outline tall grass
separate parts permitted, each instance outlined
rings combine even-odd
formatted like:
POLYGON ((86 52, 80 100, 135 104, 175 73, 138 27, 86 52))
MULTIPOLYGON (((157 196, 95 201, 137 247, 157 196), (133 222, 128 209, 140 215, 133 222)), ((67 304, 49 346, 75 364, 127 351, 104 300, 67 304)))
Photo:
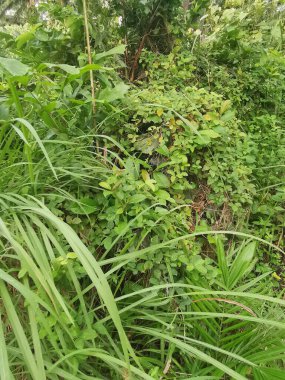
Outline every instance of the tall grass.
MULTIPOLYGON (((285 327, 283 315, 285 300, 264 295, 264 276, 256 281, 251 280, 238 287, 234 280, 229 290, 191 284, 171 283, 143 288, 131 283, 121 285, 119 297, 115 297, 107 275, 111 262, 96 260, 70 226, 49 211, 45 205, 36 199, 12 194, 1 194, 2 218, 0 226, 1 238, 1 261, 0 280, 2 326, 0 332, 1 372, 6 378, 59 379, 108 379, 209 378, 221 379, 226 375, 235 379, 260 378, 272 368, 281 376, 277 363, 284 360, 284 349, 285 327), (180 300, 186 298, 192 301, 188 307, 182 309, 180 300), (61 263, 60 277, 55 276, 56 266, 61 263), (254 292, 259 285, 259 293, 254 292), (246 290, 241 289, 247 284, 246 290)), ((117 256, 116 263, 135 260, 158 246, 128 255, 117 256)), ((253 246, 251 242, 237 252, 235 261, 241 261, 253 246)), ((244 278, 245 272, 239 269, 239 278, 244 278)), ((222 249, 219 243, 219 256, 221 261, 222 249)), ((225 280, 225 287, 230 284, 225 280)), ((238 265, 231 268, 242 268, 238 265)), ((228 268, 224 263, 224 271, 228 268)))

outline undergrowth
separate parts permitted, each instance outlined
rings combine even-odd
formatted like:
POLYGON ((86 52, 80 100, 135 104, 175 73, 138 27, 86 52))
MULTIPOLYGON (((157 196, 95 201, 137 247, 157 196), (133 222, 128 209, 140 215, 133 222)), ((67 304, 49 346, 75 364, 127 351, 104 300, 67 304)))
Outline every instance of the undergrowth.
POLYGON ((0 170, 0 378, 44 380, 175 379, 251 379, 260 380, 284 378, 284 227, 284 81, 283 14, 276 3, 229 1, 223 2, 197 1, 187 8, 187 2, 172 1, 165 7, 158 2, 131 0, 128 5, 112 0, 107 8, 103 3, 89 4, 90 21, 97 17, 98 25, 88 24, 80 4, 42 3, 23 26, 1 26, 0 170), (90 29, 91 57, 85 52, 84 28, 90 29), (156 26, 145 35, 141 34, 149 17, 156 26), (122 13, 125 18, 119 27, 116 22, 122 13), (90 70, 95 79, 90 86, 90 70))

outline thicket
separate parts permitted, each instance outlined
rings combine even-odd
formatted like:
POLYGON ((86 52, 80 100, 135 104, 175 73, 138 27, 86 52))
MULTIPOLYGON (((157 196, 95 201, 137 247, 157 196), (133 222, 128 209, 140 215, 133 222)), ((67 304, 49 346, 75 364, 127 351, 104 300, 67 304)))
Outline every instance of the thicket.
MULTIPOLYGON (((284 45, 284 7, 280 1, 157 1, 151 0, 40 2, 39 7, 10 5, 15 12, 7 12, 0 33, 0 88, 0 211, 0 379, 60 380, 115 379, 238 379, 284 379, 285 348, 284 299, 284 245, 285 161, 284 112, 285 68, 284 45)), ((2 17, 10 4, 6 1, 0 10, 2 17)))

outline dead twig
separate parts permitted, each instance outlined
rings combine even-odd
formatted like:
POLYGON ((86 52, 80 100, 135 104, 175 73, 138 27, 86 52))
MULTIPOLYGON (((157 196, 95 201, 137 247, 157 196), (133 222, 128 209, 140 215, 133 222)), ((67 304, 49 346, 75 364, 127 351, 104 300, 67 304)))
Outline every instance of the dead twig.
POLYGON ((220 298, 204 298, 200 299, 191 301, 194 303, 205 301, 213 301, 224 302, 226 303, 235 305, 240 307, 246 311, 250 314, 255 317, 257 317, 257 315, 248 307, 236 301, 220 298))

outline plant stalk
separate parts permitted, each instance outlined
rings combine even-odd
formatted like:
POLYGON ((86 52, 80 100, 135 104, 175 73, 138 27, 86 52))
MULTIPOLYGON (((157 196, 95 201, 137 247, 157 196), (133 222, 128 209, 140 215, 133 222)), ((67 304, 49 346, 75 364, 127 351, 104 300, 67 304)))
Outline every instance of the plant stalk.
MULTIPOLYGON (((91 66, 92 62, 91 48, 90 41, 90 36, 88 24, 87 0, 82 0, 84 17, 84 24, 86 39, 86 43, 88 58, 88 62, 91 66)), ((90 81, 91 89, 92 103, 93 125, 95 126, 96 103, 95 97, 95 93, 94 76, 92 69, 90 71, 90 81)))

